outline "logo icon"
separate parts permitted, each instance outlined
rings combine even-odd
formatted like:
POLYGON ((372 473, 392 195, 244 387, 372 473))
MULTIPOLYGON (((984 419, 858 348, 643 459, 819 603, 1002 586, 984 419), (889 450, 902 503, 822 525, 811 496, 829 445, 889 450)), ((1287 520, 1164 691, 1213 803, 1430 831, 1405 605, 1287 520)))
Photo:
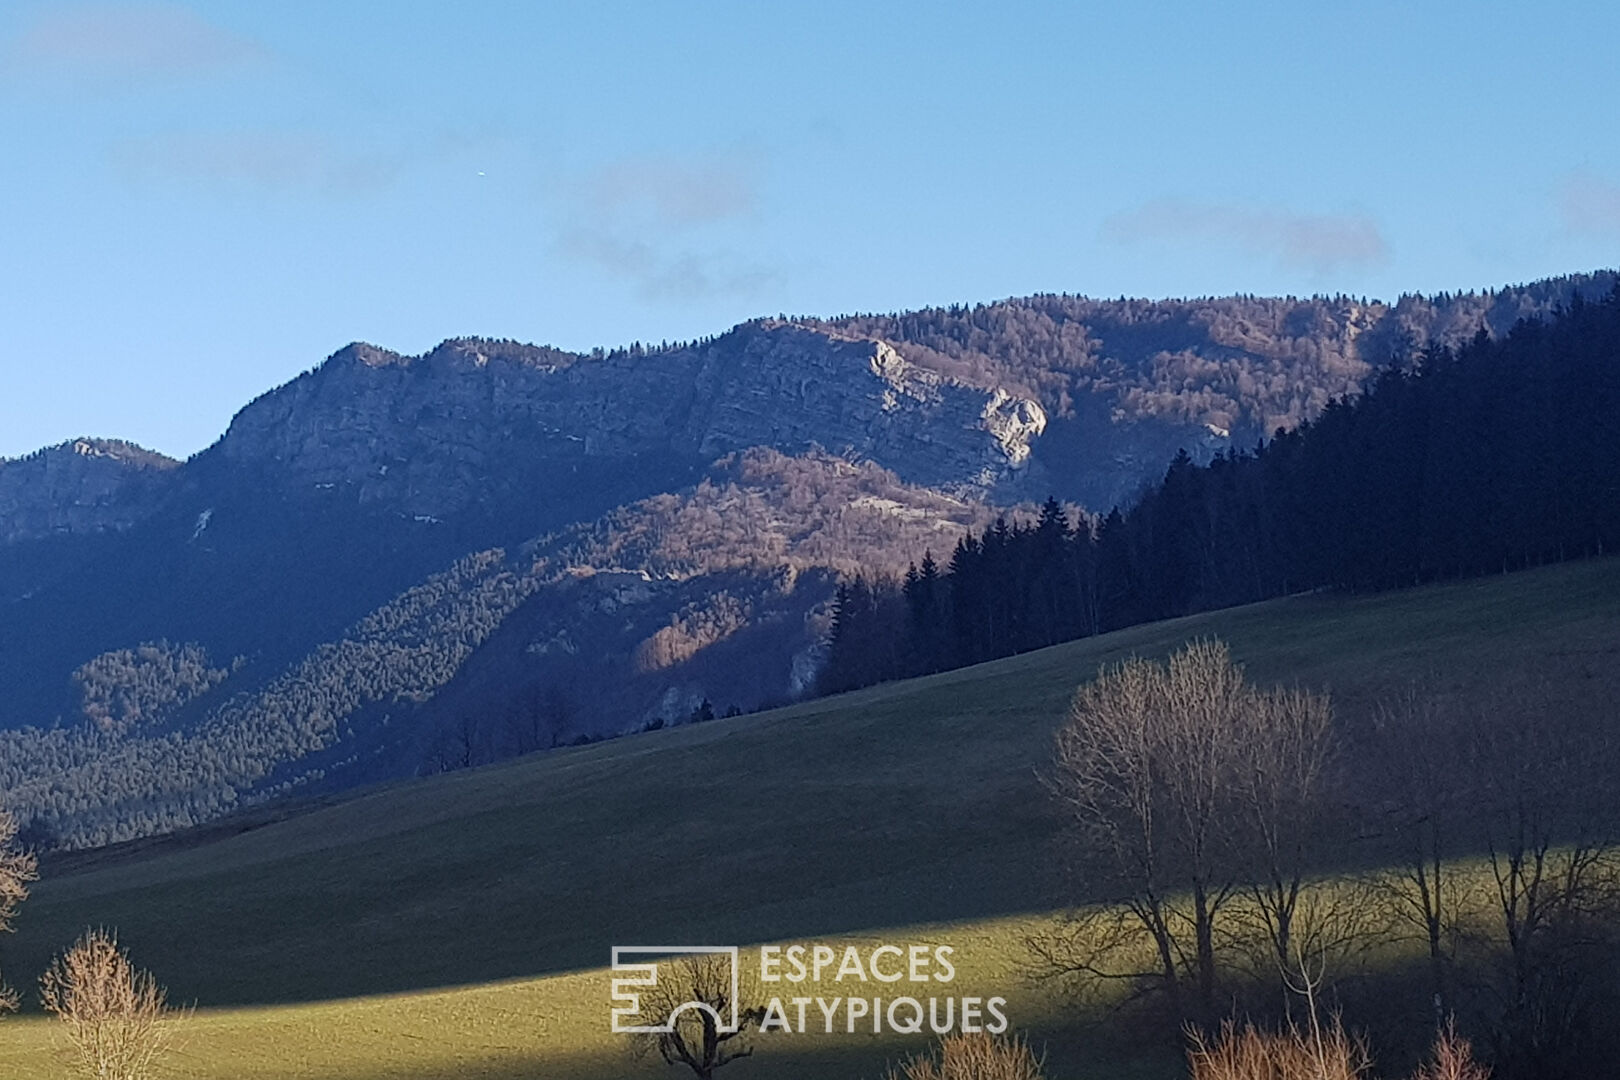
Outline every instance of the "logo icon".
POLYGON ((616 1005, 612 1010, 612 1032, 627 1034, 663 1034, 672 1032, 681 1013, 691 1009, 706 1012, 715 1020, 719 1034, 730 1034, 739 1031, 738 998, 739 972, 739 949, 735 946, 613 946, 611 996, 616 1005), (727 1014, 722 1016, 712 1005, 702 1001, 687 1001, 670 1010, 667 1016, 649 1018, 641 1015, 643 991, 659 985, 660 961, 676 957, 724 957, 728 961, 730 985, 727 1014), (631 962, 629 958, 652 958, 645 962, 631 962))

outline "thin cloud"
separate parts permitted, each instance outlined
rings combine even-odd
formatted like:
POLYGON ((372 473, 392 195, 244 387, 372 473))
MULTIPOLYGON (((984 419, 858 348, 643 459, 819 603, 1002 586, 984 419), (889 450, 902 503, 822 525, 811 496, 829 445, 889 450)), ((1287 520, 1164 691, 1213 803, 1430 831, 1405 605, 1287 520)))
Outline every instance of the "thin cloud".
POLYGON ((1232 248, 1252 257, 1270 258, 1287 267, 1325 274, 1346 267, 1375 265, 1388 261, 1389 247, 1377 222, 1365 214, 1302 214, 1289 211, 1160 199, 1109 217, 1102 226, 1102 238, 1121 243, 1159 242, 1208 244, 1232 248))
POLYGON ((265 50, 255 41, 207 21, 183 6, 165 3, 91 3, 53 6, 15 37, 7 50, 17 66, 36 75, 78 79, 123 79, 205 74, 251 65, 266 58, 265 50))
POLYGON ((780 273, 766 266, 751 264, 728 253, 668 252, 644 241, 628 240, 590 229, 566 230, 558 239, 557 249, 564 257, 581 264, 587 264, 632 284, 643 298, 659 301, 693 300, 717 296, 750 296, 780 280, 780 273))
POLYGON ((683 159, 671 157, 623 158, 594 170, 583 182, 581 195, 601 217, 614 218, 649 216, 666 225, 677 227, 706 224, 749 215, 757 206, 757 186, 751 161, 738 157, 707 159, 683 159))
POLYGON ((778 271, 716 246, 714 239, 756 215, 759 208, 758 163, 742 154, 624 157, 581 174, 554 189, 559 220, 555 247, 560 256, 629 283, 642 298, 661 301, 691 300, 705 297, 753 295, 781 278, 778 271))
POLYGON ((392 181, 402 169, 402 162, 379 152, 366 154, 347 149, 326 138, 292 131, 167 134, 124 141, 111 152, 115 164, 133 180, 152 182, 188 182, 214 187, 283 191, 300 191, 340 196, 365 194, 377 191, 392 181))
POLYGON ((1589 169, 1582 169, 1568 175, 1559 193, 1559 210, 1567 228, 1573 232, 1584 233, 1596 232, 1605 233, 1620 232, 1620 186, 1609 183, 1589 169))

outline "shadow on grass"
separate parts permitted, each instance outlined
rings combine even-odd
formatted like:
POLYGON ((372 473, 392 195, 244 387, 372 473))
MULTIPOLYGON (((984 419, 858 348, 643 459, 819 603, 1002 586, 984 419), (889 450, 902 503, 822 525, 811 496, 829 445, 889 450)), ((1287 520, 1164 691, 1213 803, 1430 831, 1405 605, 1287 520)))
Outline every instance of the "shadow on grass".
MULTIPOLYGON (((136 959, 182 1000, 217 1006, 325 1001, 601 968, 614 944, 811 941, 895 927, 1017 916, 1101 897, 1083 864, 1066 871, 1053 843, 1064 825, 1035 777, 1076 684, 1122 654, 1161 655, 1191 636, 1221 634, 1257 678, 1330 688, 1348 717, 1390 686, 1427 672, 1487 687, 1526 668, 1569 672, 1568 686, 1592 702, 1620 698, 1620 666, 1610 663, 1620 621, 1620 559, 1449 587, 1361 598, 1309 597, 1177 620, 781 711, 668 730, 379 791, 187 849, 83 864, 83 872, 41 882, 0 951, 7 980, 27 988, 56 952, 89 926, 112 926, 136 959)), ((1335 844, 1319 870, 1357 869, 1379 861, 1375 849, 1335 844)))
MULTIPOLYGON (((521 1051, 470 1054, 454 1061, 304 1073, 312 1078, 358 1080, 656 1080, 686 1080, 694 1074, 684 1066, 670 1066, 657 1056, 634 1055, 627 1047, 617 1052, 582 1053, 521 1051)), ((777 1037, 758 1043, 755 1054, 722 1067, 715 1075, 723 1080, 884 1080, 889 1069, 909 1056, 930 1051, 934 1039, 921 1035, 899 1040, 856 1039, 856 1045, 812 1034, 777 1037)), ((1097 1035, 1093 1030, 1037 1027, 1021 1031, 1044 1060, 1046 1080, 1175 1080, 1183 1075, 1183 1056, 1173 1043, 1148 1045, 1097 1035)), ((263 1076, 257 1063, 240 1062, 241 1077, 263 1076)))

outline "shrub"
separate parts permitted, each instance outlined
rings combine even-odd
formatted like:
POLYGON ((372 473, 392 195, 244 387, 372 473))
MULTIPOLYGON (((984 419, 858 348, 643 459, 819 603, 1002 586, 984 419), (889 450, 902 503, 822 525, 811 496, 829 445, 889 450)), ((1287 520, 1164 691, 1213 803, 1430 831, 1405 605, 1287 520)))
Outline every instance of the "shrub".
POLYGON ((1448 1023, 1437 1035, 1431 1053, 1431 1058, 1414 1073, 1413 1080, 1489 1080, 1490 1070, 1474 1060, 1470 1043, 1457 1035, 1454 1026, 1448 1023))
POLYGON ((888 1073, 888 1080, 1043 1080, 1042 1063, 1021 1037, 1003 1039, 983 1033, 953 1035, 944 1038, 933 1053, 912 1057, 888 1073))
POLYGON ((165 990, 148 973, 135 968, 113 934, 104 930, 88 930, 67 952, 55 958, 40 980, 43 1006, 63 1022, 75 1055, 79 1074, 91 1080, 144 1080, 152 1074, 152 1066, 169 1046, 174 1011, 168 1007, 165 990))
POLYGON ((1188 1055, 1192 1080, 1356 1080, 1369 1070, 1370 1060, 1364 1042, 1345 1031, 1336 1017, 1323 1026, 1314 1025, 1307 1031, 1291 1025, 1274 1032, 1246 1024, 1240 1027, 1228 1021, 1212 1041, 1195 1032, 1188 1055))

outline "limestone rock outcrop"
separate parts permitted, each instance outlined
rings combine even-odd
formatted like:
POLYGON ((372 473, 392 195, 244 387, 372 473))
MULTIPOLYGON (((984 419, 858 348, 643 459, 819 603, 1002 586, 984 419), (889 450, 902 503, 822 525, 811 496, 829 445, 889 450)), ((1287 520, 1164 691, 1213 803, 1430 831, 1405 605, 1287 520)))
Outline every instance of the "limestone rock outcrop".
POLYGON ((80 438, 13 460, 0 461, 0 544, 61 534, 85 534, 126 529, 147 517, 167 488, 179 463, 130 443, 116 440, 80 438))
POLYGON ((343 487, 365 501, 390 500, 412 514, 450 516, 501 473, 591 461, 673 456, 701 463, 755 446, 798 454, 814 448, 876 462, 907 481, 944 490, 989 494, 1007 485, 1025 466, 1047 419, 1039 403, 1001 388, 969 384, 911 364, 883 342, 845 338, 792 326, 747 325, 705 344, 680 348, 581 356, 528 346, 470 340, 449 341, 421 357, 407 357, 358 343, 345 348, 317 369, 254 401, 236 417, 217 451, 233 464, 267 469, 285 483, 308 488, 343 487))

